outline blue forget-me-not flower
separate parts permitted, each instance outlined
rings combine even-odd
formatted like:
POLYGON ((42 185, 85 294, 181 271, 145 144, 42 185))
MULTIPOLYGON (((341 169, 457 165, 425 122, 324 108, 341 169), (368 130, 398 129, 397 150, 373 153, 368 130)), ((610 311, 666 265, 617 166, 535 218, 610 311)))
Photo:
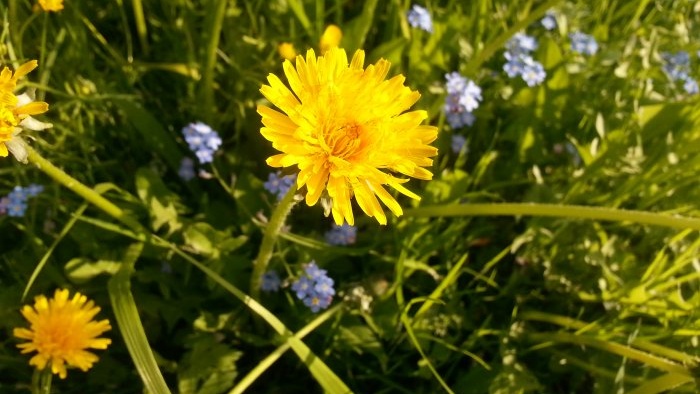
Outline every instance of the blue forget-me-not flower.
POLYGON ((541 63, 534 60, 531 54, 538 46, 536 39, 523 33, 516 33, 506 44, 506 49, 504 56, 506 60, 503 69, 510 78, 520 76, 527 85, 531 87, 538 85, 543 82, 546 77, 546 73, 541 63))
POLYGON ((577 31, 568 34, 571 42, 571 47, 572 51, 585 55, 594 55, 598 50, 598 45, 594 37, 585 33, 577 31))
POLYGON ((213 160, 213 155, 222 143, 222 141, 217 132, 203 122, 195 122, 187 125, 182 130, 185 140, 188 144, 191 151, 195 153, 200 163, 211 163, 213 160))
POLYGON ((281 172, 277 171, 278 172, 273 172, 268 175, 268 180, 263 185, 265 189, 271 193, 276 195, 278 200, 280 200, 285 196, 296 180, 296 174, 288 175, 283 176, 281 172))
POLYGON ((331 245, 338 246, 342 246, 354 244, 356 242, 357 232, 357 228, 353 226, 346 223, 340 226, 334 224, 332 229, 326 232, 325 235, 326 242, 331 245))
POLYGON ((412 9, 408 11, 407 16, 408 22, 412 27, 419 28, 425 31, 432 33, 433 30, 432 25, 432 20, 430 15, 427 9, 421 6, 417 5, 413 5, 412 9))
POLYGON ((448 95, 445 103, 444 108, 448 122, 452 128, 459 128, 465 126, 470 126, 475 122, 475 117, 472 112, 479 106, 479 103, 482 99, 481 88, 472 81, 464 77, 457 72, 453 72, 445 75, 446 81, 446 88, 448 95))
POLYGON ((305 265, 303 274, 292 284, 292 289, 295 293, 298 299, 302 300, 305 305, 314 313, 326 308, 330 305, 335 294, 334 286, 334 282, 332 278, 328 277, 327 271, 319 268, 314 261, 305 265))

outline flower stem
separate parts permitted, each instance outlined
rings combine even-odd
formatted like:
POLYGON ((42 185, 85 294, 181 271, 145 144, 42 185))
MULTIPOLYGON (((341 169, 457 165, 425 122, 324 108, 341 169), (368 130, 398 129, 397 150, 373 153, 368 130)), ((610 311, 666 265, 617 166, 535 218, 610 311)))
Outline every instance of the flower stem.
POLYGON ((122 209, 103 197, 94 190, 86 186, 57 167, 47 160, 27 144, 26 149, 28 154, 27 160, 53 179, 67 188, 85 199, 110 216, 125 224, 130 228, 138 232, 146 234, 148 233, 136 220, 126 214, 122 209))
POLYGON ((250 294, 255 299, 259 299, 260 287, 262 276, 265 273, 280 231, 295 202, 296 184, 293 184, 290 189, 276 207, 265 229, 262 241, 258 255, 254 261, 250 285, 250 294))
POLYGON ((32 394, 50 394, 51 390, 52 376, 51 369, 49 365, 40 370, 35 368, 32 378, 31 390, 32 394))
POLYGON ((700 219, 659 213, 611 208, 570 205, 527 203, 494 203, 490 204, 477 204, 449 205, 417 208, 405 211, 406 216, 423 217, 457 216, 541 216, 626 222, 632 222, 641 224, 654 225, 676 228, 700 230, 700 219))

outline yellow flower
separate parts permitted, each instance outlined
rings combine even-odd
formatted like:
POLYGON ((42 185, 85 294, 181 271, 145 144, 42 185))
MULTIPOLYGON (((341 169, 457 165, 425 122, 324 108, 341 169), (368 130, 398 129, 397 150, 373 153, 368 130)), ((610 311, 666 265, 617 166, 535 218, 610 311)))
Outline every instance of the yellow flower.
POLYGON ((8 157, 8 150, 18 161, 25 162, 27 155, 23 140, 18 136, 22 129, 42 130, 53 126, 48 123, 40 122, 30 116, 45 113, 48 109, 48 104, 44 102, 33 102, 31 97, 26 93, 19 95, 14 94, 18 80, 37 67, 37 60, 32 60, 22 65, 13 73, 8 67, 4 67, 0 73, 0 157, 8 157))
POLYGON ((326 191, 322 201, 330 209, 337 224, 355 224, 350 200, 354 196, 360 208, 368 215, 375 218, 382 224, 387 224, 386 216, 376 197, 397 216, 403 213, 401 207, 382 185, 387 185, 414 199, 420 198, 401 185, 409 180, 396 178, 397 173, 429 181, 433 174, 424 167, 433 165, 430 157, 437 154, 437 149, 429 145, 437 136, 437 127, 419 124, 428 117, 425 111, 404 112, 419 99, 420 94, 403 85, 405 79, 401 74, 385 81, 391 63, 383 59, 363 70, 364 51, 358 49, 349 65, 346 53, 343 49, 333 48, 317 59, 313 50, 308 50, 305 61, 301 55, 296 58, 296 67, 289 61, 285 61, 283 68, 292 91, 273 73, 268 76, 269 85, 262 85, 261 93, 284 114, 264 105, 257 106, 264 126, 260 132, 281 153, 266 159, 271 167, 298 167, 297 184, 299 188, 306 185, 306 204, 314 206, 326 191))
POLYGON ((67 375, 66 364, 86 371, 99 359, 96 355, 87 351, 88 348, 99 349, 106 349, 112 340, 97 337, 111 328, 108 320, 95 321, 91 320, 101 310, 83 294, 77 293, 70 300, 68 289, 56 290, 54 297, 49 300, 43 295, 37 296, 33 307, 27 305, 22 308, 21 313, 30 324, 30 328, 14 328, 13 336, 30 341, 17 345, 25 353, 36 351, 38 353, 32 357, 29 363, 42 370, 49 365, 53 373, 59 375, 62 380, 67 375))
POLYGON ((64 8, 63 5, 63 0, 38 0, 39 4, 44 11, 51 12, 55 12, 60 11, 64 8))
POLYGON ((293 60, 297 55, 296 51, 292 43, 284 42, 278 45, 278 52, 282 58, 289 60, 293 60))
POLYGON ((330 24, 332 25, 327 26, 320 40, 319 46, 320 48, 321 54, 325 54, 328 50, 334 47, 338 47, 342 38, 342 30, 336 25, 330 24))

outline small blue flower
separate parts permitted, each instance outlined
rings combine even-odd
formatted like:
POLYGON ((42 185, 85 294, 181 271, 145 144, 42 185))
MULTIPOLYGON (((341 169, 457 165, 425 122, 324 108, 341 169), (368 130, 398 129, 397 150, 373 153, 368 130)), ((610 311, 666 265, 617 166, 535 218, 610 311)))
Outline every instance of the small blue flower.
POLYGON ((24 217, 27 207, 26 201, 14 200, 10 199, 7 208, 7 215, 11 217, 24 217))
POLYGON ((689 94, 693 95, 698 93, 698 84, 696 80, 689 77, 688 76, 685 80, 685 81, 683 86, 685 91, 689 94))
POLYGON ((335 295, 335 291, 333 288, 334 282, 332 278, 325 276, 323 277, 319 277, 316 281, 314 288, 314 290, 319 297, 324 298, 335 295))
POLYGON ((327 231, 325 235, 326 242, 331 245, 338 246, 342 246, 354 244, 356 241, 357 232, 357 228, 346 223, 340 226, 334 224, 331 230, 327 231))
POLYGON ((303 299, 307 297, 313 290, 313 280, 306 276, 301 276, 292 285, 292 290, 295 292, 298 299, 303 299))
POLYGON ((313 280, 317 280, 326 276, 327 275, 327 271, 319 268, 316 264, 315 261, 311 261, 311 262, 305 265, 304 270, 307 276, 313 280))
POLYGON ((557 25, 557 23, 553 12, 549 11, 547 11, 546 15, 542 18, 540 22, 543 27, 547 30, 553 30, 557 25))
POLYGON ((8 205, 9 207, 10 202, 9 198, 5 197, 1 198, 0 199, 0 215, 3 215, 7 213, 8 205))
POLYGON ((524 65, 521 74, 522 79, 525 81, 528 86, 532 87, 538 85, 544 81, 546 76, 546 73, 541 63, 534 61, 531 57, 526 57, 523 62, 524 65))
POLYGON ((185 181, 188 181, 194 178, 196 175, 194 167, 194 161, 188 157, 184 157, 181 161, 180 166, 178 172, 179 177, 185 181))
POLYGON ((482 99, 481 88, 472 81, 462 76, 457 72, 453 72, 445 75, 446 81, 446 89, 448 93, 444 107, 448 122, 452 128, 458 128, 466 125, 471 126, 476 118, 472 113, 479 105, 482 99))
POLYGON ((39 195, 40 193, 44 191, 44 186, 39 184, 31 184, 24 189, 26 189, 26 193, 28 197, 35 197, 39 195))
POLYGON ((590 35, 577 31, 569 34, 569 37, 571 41, 571 48, 574 52, 586 55, 594 55, 598 49, 598 45, 594 37, 590 35))
POLYGON ((26 189, 20 186, 15 186, 13 189, 7 196, 11 202, 14 202, 23 203, 27 201, 29 197, 29 194, 26 189))
POLYGON ((262 278, 261 285, 261 290, 267 292, 276 292, 280 289, 281 282, 280 278, 276 271, 272 270, 263 274, 261 280, 262 278))
POLYGON ((466 143, 466 139, 464 136, 457 134, 453 134, 451 140, 451 146, 453 153, 458 154, 462 149, 466 143))
POLYGON ((313 261, 304 266, 304 272, 292 285, 292 290, 295 291, 297 298, 301 300, 314 313, 326 308, 330 305, 335 294, 333 279, 327 276, 327 271, 320 269, 313 261))
POLYGON ((182 129, 182 132, 186 142, 188 143, 190 150, 194 152, 201 164, 213 162, 213 155, 222 143, 222 141, 217 132, 207 125, 201 122, 198 122, 189 124, 182 129))
POLYGON ((504 56, 506 60, 503 69, 510 78, 520 76, 527 85, 531 87, 541 84, 544 80, 546 76, 543 66, 532 58, 531 54, 538 46, 536 39, 523 33, 516 33, 506 44, 506 49, 504 56))
POLYGON ((421 6, 417 5, 413 5, 412 9, 408 11, 407 16, 408 22, 412 27, 419 28, 425 31, 432 33, 432 20, 430 15, 427 9, 421 6))
POLYGON ((675 53, 671 53, 665 52, 661 54, 662 58, 666 61, 663 67, 664 72, 668 75, 670 79, 674 81, 681 80, 685 80, 689 77, 690 67, 690 57, 687 51, 679 51, 675 53))
POLYGON ((282 176, 282 172, 278 171, 277 172, 268 174, 268 180, 263 185, 265 189, 271 193, 276 195, 278 200, 280 200, 286 195, 289 190, 294 184, 296 180, 296 174, 282 176))
POLYGON ((522 55, 526 55, 532 52, 537 49, 538 45, 537 40, 533 36, 529 36, 523 33, 516 33, 506 44, 506 48, 508 52, 515 56, 522 55))

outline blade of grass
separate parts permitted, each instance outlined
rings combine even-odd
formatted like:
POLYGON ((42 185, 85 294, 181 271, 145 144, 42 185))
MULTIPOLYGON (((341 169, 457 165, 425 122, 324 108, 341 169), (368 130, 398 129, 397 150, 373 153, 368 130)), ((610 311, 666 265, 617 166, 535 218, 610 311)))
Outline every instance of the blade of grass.
POLYGON ((133 361, 147 391, 154 394, 169 394, 170 392, 158 367, 141 322, 136 304, 130 289, 130 278, 134 270, 134 266, 143 249, 144 243, 134 243, 127 251, 120 269, 109 281, 108 290, 118 326, 133 361))
POLYGON ((477 216, 539 216, 556 217, 570 219, 583 219, 626 222, 675 228, 700 230, 700 219, 659 213, 601 207, 570 205, 527 203, 493 203, 489 204, 472 204, 433 206, 410 209, 405 212, 405 216, 422 217, 477 216))
MULTIPOLYGON (((237 384, 228 394, 238 394, 242 393, 252 384, 291 347, 290 342, 288 341, 281 345, 260 362, 244 377, 237 384)), ((303 339, 307 335, 320 326, 341 309, 341 304, 339 304, 321 314, 296 333, 293 337, 299 340, 303 339)))
POLYGON ((655 394, 668 392, 685 384, 693 381, 693 379, 687 376, 671 373, 669 373, 649 381, 648 381, 632 390, 627 394, 655 394))
POLYGON ((89 204, 85 203, 72 213, 71 217, 63 228, 58 236, 47 250, 33 271, 23 291, 21 300, 24 301, 38 275, 42 271, 50 256, 52 255, 55 248, 71 230, 78 219, 83 213, 89 204))

